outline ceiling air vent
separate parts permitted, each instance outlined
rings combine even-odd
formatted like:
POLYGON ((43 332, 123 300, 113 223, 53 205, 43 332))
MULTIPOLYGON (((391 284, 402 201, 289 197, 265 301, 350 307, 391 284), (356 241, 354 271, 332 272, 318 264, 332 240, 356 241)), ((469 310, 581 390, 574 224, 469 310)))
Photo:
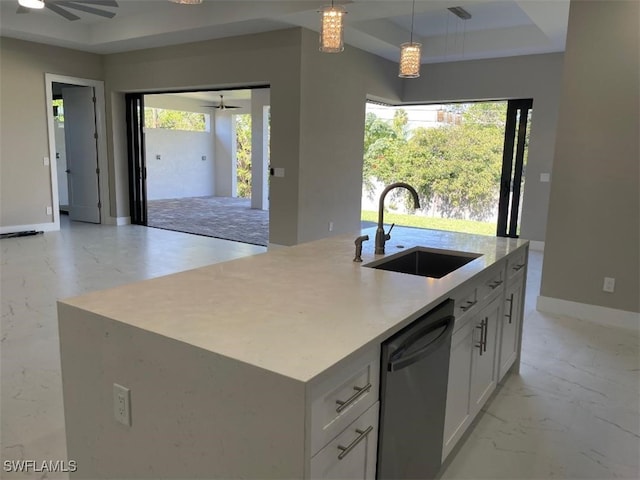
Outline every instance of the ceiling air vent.
POLYGON ((463 8, 459 6, 455 6, 457 7, 449 7, 448 10, 458 17, 464 20, 468 20, 472 17, 470 13, 463 8))

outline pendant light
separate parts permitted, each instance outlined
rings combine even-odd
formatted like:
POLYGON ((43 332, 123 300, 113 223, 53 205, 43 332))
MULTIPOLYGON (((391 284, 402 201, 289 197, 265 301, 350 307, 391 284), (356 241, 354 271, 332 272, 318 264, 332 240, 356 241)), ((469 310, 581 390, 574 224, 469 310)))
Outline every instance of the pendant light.
POLYGON ((404 43, 401 46, 401 52, 399 66, 399 77, 404 78, 416 78, 420 76, 421 47, 422 47, 421 43, 413 42, 414 17, 415 15, 415 0, 413 0, 412 8, 411 27, 411 33, 410 42, 404 43))
POLYGON ((44 8, 44 1, 40 0, 19 0, 19 5, 26 8, 35 9, 40 9, 44 8))
POLYGON ((347 13, 344 7, 340 6, 335 6, 332 0, 331 5, 322 7, 319 12, 321 13, 320 42, 319 51, 326 53, 338 53, 344 51, 343 32, 344 28, 343 17, 347 13))

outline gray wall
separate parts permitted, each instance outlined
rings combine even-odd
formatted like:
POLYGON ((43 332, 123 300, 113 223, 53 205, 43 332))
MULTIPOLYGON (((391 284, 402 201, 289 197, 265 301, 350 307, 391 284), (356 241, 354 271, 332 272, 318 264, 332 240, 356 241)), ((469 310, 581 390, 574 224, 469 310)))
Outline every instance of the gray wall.
POLYGON ((126 171, 126 138, 121 116, 123 92, 215 87, 226 88, 267 84, 271 86, 271 166, 285 169, 285 177, 272 177, 270 184, 270 242, 289 245, 330 235, 327 227, 329 219, 335 223, 334 233, 355 232, 359 227, 359 198, 361 185, 362 143, 364 132, 364 105, 367 94, 398 101, 402 85, 397 77, 395 64, 348 46, 343 55, 320 55, 317 51, 317 34, 303 29, 290 29, 275 32, 118 54, 106 56, 105 63, 107 95, 111 97, 107 114, 111 118, 109 135, 114 143, 111 160, 113 166, 112 205, 121 217, 128 209, 126 186, 128 181, 126 171))
POLYGON ((421 77, 405 81, 403 100, 410 103, 428 103, 496 99, 533 98, 533 110, 523 203, 521 226, 521 237, 529 240, 544 241, 545 239, 550 184, 540 182, 540 173, 551 173, 553 160, 563 59, 563 53, 534 55, 503 58, 422 65, 421 77))
POLYGON ((636 1, 573 1, 571 4, 555 155, 541 290, 542 296, 636 312, 640 311, 640 169, 638 136, 640 131, 639 25, 640 3, 636 1), (603 293, 602 288, 604 276, 616 278, 616 293, 603 293))
POLYGON ((102 57, 98 55, 2 37, 0 44, 0 122, 2 126, 0 142, 0 226, 36 225, 53 222, 53 216, 46 214, 46 206, 58 207, 52 204, 51 172, 50 167, 43 164, 43 157, 49 156, 45 93, 45 73, 100 80, 103 74, 102 57))
POLYGON ((317 33, 303 29, 302 42, 300 140, 300 202, 298 215, 299 235, 298 240, 302 242, 341 233, 354 233, 360 230, 364 125, 367 94, 398 100, 401 83, 397 76, 397 65, 346 45, 345 51, 338 55, 319 53, 317 33), (333 233, 329 233, 329 222, 333 223, 333 233))
POLYGON ((123 92, 181 89, 227 88, 271 84, 272 109, 271 156, 273 166, 285 168, 286 178, 272 178, 270 222, 271 242, 288 245, 298 243, 298 181, 299 147, 300 101, 300 28, 281 31, 109 55, 105 56, 106 87, 109 100, 107 105, 108 135, 113 143, 110 159, 113 170, 111 179, 112 205, 119 216, 128 215, 126 135, 123 123, 123 92))

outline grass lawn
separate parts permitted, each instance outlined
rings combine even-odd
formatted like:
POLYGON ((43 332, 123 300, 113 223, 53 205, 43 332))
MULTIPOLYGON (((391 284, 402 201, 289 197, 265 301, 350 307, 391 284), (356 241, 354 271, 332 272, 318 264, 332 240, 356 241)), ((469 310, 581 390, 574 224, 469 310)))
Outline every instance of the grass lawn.
MULTIPOLYGON (((404 226, 442 230, 485 235, 495 236, 496 232, 496 224, 491 222, 484 222, 468 220, 431 218, 422 216, 407 214, 397 214, 385 212, 384 220, 386 225, 394 223, 399 226, 404 226)), ((374 211, 362 211, 361 219, 364 221, 378 222, 378 212, 374 211)))

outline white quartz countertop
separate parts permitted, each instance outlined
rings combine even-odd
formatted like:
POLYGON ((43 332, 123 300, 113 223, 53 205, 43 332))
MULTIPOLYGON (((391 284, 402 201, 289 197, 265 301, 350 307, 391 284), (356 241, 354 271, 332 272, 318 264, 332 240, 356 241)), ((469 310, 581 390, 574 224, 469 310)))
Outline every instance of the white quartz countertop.
POLYGON ((353 263, 355 235, 341 236, 274 250, 266 253, 88 294, 61 302, 120 322, 183 342, 305 382, 309 381, 352 354, 388 337, 446 298, 448 293, 525 244, 526 240, 501 238, 395 227, 386 247, 387 256, 414 246, 478 253, 483 255, 441 279, 435 279, 368 268, 362 266, 383 256, 373 254, 375 229, 363 230, 371 239, 363 245, 363 263, 353 263))

